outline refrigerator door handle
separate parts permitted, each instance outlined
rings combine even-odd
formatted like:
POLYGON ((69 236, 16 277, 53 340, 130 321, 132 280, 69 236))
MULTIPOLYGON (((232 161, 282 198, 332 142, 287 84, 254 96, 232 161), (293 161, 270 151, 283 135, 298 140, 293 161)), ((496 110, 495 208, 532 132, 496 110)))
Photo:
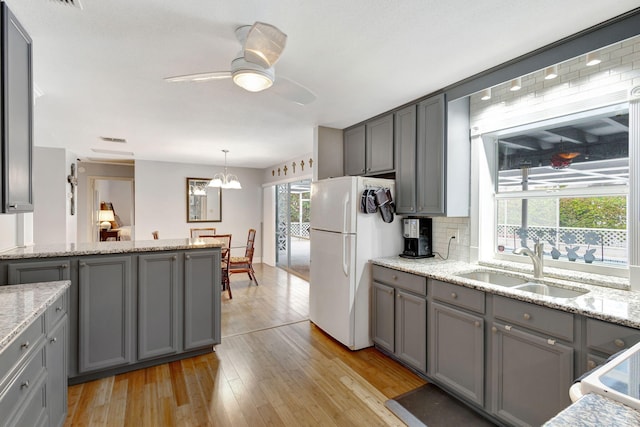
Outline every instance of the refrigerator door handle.
POLYGON ((343 234, 342 239, 343 237, 342 248, 342 266, 345 277, 349 275, 349 249, 347 246, 348 240, 350 236, 346 234, 343 234))
POLYGON ((350 207, 349 197, 347 193, 343 200, 343 229, 342 233, 348 233, 349 231, 348 223, 350 207))

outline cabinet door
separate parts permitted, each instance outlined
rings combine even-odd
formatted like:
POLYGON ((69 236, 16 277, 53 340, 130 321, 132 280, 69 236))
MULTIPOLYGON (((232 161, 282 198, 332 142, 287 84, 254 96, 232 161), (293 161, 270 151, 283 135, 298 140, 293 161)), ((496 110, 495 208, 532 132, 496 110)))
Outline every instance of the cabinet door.
POLYGON ((428 214, 445 214, 444 202, 445 180, 444 160, 445 152, 444 113, 445 109, 444 94, 423 101, 418 104, 417 145, 417 213, 428 214))
POLYGON ((521 426, 532 425, 540 425, 571 404, 568 391, 572 384, 574 352, 572 348, 559 343, 552 339, 545 339, 507 325, 496 322, 492 330, 492 413, 509 424, 521 426))
POLYGON ((431 306, 429 317, 429 336, 430 374, 458 393, 481 406, 484 406, 484 322, 483 318, 434 302, 431 306))
POLYGON ((47 379, 46 405, 49 412, 50 427, 59 427, 63 425, 67 414, 67 377, 68 355, 67 349, 68 337, 68 329, 67 316, 65 315, 47 335, 46 360, 46 367, 48 372, 47 379))
POLYGON ((381 172, 394 170, 394 118, 392 113, 388 115, 372 121, 366 124, 366 174, 373 174, 381 172))
POLYGON ((358 175, 364 175, 366 171, 365 168, 365 161, 366 139, 365 126, 363 125, 344 131, 344 174, 353 176, 358 175))
POLYGON ((133 299, 130 256, 121 256, 115 257, 103 256, 99 257, 81 259, 79 263, 79 372, 83 373, 133 363, 132 341, 133 337, 133 299))
POLYGON ((36 261, 13 263, 8 264, 8 284, 18 284, 44 282, 51 281, 70 280, 70 260, 56 260, 54 261, 36 261))
POLYGON ((396 212, 400 214, 410 214, 415 213, 416 209, 416 106, 412 105, 401 110, 395 113, 395 124, 394 128, 395 138, 395 163, 396 177, 395 196, 396 212))
POLYGON ((394 288, 373 281, 373 308, 372 321, 373 341, 379 346, 392 353, 394 352, 394 326, 395 322, 394 303, 394 288))
POLYGON ((417 369, 426 373, 426 341, 427 321, 426 317, 427 309, 426 299, 400 290, 396 288, 396 354, 398 358, 417 369))
POLYGON ((141 360, 175 353, 179 350, 178 346, 179 319, 179 307, 180 287, 177 257, 176 253, 153 254, 139 255, 138 260, 138 359, 141 360))
POLYGON ((33 118, 32 45, 32 41, 27 33, 3 2, 2 6, 2 83, 2 123, 2 177, 4 181, 2 187, 2 212, 6 213, 27 212, 33 212, 32 170, 33 118))
POLYGON ((206 251, 190 252, 185 254, 184 273, 184 349, 187 350, 200 348, 220 343, 221 313, 221 304, 220 295, 221 289, 220 260, 220 250, 206 251))

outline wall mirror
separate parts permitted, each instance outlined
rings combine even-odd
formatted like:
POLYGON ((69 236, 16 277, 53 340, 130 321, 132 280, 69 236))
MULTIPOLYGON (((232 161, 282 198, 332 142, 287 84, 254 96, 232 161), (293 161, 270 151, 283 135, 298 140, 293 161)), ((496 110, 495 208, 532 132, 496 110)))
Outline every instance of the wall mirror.
POLYGON ((212 178, 187 178, 187 223, 198 222, 218 222, 222 221, 222 211, 221 206, 222 200, 222 195, 221 188, 217 187, 209 187, 208 184, 212 178))

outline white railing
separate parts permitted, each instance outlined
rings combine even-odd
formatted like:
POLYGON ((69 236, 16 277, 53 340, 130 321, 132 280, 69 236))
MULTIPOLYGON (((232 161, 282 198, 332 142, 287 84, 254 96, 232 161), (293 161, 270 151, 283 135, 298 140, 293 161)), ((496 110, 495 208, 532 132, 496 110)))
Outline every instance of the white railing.
POLYGON ((310 223, 306 222, 301 222, 303 223, 298 222, 300 223, 291 223, 290 226, 290 235, 296 237, 305 238, 309 238, 309 233, 310 223))
POLYGON ((585 254, 589 260, 591 254, 594 259, 585 261, 590 262, 596 261, 619 264, 628 262, 627 243, 627 229, 609 229, 529 226, 525 229, 518 225, 499 224, 497 233, 499 249, 509 252, 518 247, 525 245, 532 248, 534 243, 540 241, 545 243, 545 253, 561 259, 573 259, 585 260, 585 254))

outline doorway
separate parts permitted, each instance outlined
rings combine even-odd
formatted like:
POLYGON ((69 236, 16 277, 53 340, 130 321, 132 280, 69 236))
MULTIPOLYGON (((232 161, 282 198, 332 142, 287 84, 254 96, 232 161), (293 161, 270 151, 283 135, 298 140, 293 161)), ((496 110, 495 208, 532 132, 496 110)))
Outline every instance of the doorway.
POLYGON ((134 235, 134 220, 135 216, 134 207, 134 183, 132 178, 102 177, 89 177, 89 186, 91 193, 91 220, 89 226, 91 230, 89 234, 94 242, 100 241, 100 227, 98 217, 98 213, 104 203, 109 203, 113 210, 118 227, 118 240, 135 240, 134 235))
POLYGON ((310 199, 311 179, 276 185, 276 265, 309 281, 310 251, 310 236, 309 232, 311 203, 310 199))

